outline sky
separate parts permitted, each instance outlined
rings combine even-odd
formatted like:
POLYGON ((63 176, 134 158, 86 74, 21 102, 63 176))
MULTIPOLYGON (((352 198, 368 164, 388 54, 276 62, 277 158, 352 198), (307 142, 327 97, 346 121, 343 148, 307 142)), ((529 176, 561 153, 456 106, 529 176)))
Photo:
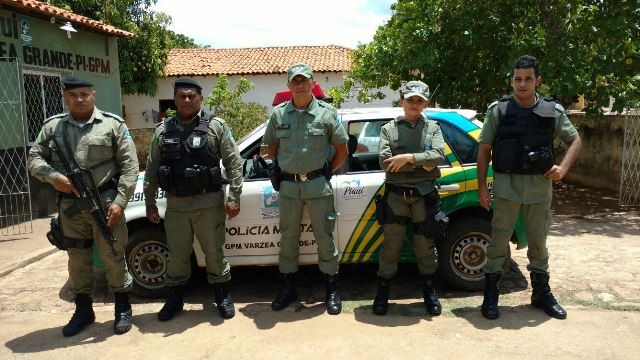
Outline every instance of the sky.
POLYGON ((391 17, 390 7, 396 0, 196 0, 159 0, 154 8, 171 16, 173 21, 169 29, 192 38, 200 45, 209 45, 213 48, 233 48, 308 45, 338 45, 354 48, 361 43, 367 43, 372 40, 378 26, 385 24, 391 17))

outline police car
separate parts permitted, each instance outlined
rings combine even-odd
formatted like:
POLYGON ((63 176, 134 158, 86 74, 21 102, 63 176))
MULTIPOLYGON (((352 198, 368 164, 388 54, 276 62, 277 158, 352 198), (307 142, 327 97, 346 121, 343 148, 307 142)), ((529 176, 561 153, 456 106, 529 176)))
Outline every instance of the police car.
MULTIPOLYGON (((440 166, 442 176, 438 180, 443 211, 449 216, 450 222, 446 237, 437 242, 439 258, 439 278, 446 284, 457 289, 473 291, 482 289, 484 277, 482 267, 490 234, 490 213, 480 207, 477 197, 477 184, 476 157, 481 123, 475 120, 475 110, 429 109, 424 112, 427 117, 439 123, 445 140, 446 163, 440 166)), ((334 235, 340 254, 340 263, 356 263, 375 262, 383 239, 383 232, 376 219, 374 196, 384 192, 384 172, 380 168, 377 153, 380 129, 383 124, 403 113, 402 108, 339 109, 343 124, 349 135, 349 156, 343 165, 331 179, 338 219, 334 235)), ((277 265, 280 244, 279 223, 279 197, 257 159, 266 149, 261 145, 266 122, 237 142, 244 164, 244 180, 240 214, 226 223, 225 255, 232 266, 255 265, 277 265)), ((126 258, 135 282, 134 291, 141 295, 152 296, 158 295, 164 286, 168 252, 162 222, 158 226, 147 221, 142 188, 144 174, 140 174, 135 192, 125 212, 129 231, 129 241, 126 248, 126 258)), ((300 243, 300 264, 317 264, 317 245, 314 239, 308 215, 304 213, 300 243)), ((204 266, 204 258, 198 242, 194 242, 193 265, 204 266)), ((414 261, 409 236, 401 253, 401 261, 414 261)), ((160 190, 157 201, 161 216, 166 208, 165 194, 160 190)), ((519 242, 519 248, 525 246, 527 240, 522 236, 514 236, 514 240, 519 242)), ((489 170, 489 185, 493 173, 489 170)))

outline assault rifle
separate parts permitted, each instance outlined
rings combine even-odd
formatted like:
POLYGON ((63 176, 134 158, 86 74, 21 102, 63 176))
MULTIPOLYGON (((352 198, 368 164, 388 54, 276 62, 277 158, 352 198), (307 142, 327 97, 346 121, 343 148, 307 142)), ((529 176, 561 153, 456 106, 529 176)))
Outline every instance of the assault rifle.
POLYGON ((64 165, 67 177, 79 192, 79 197, 75 199, 79 209, 84 213, 90 213, 94 220, 101 230, 104 236, 111 247, 114 257, 116 254, 114 246, 116 240, 111 229, 108 225, 107 218, 94 176, 92 170, 79 167, 75 160, 72 162, 65 154, 63 150, 64 148, 59 142, 58 138, 53 134, 49 139, 42 141, 40 145, 48 147, 49 140, 53 141, 57 149, 50 149, 58 154, 64 165))

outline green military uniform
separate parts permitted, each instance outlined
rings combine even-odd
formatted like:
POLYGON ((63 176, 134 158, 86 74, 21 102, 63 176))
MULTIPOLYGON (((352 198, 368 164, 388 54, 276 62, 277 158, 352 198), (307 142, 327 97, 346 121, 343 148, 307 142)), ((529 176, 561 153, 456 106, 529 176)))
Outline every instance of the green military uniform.
MULTIPOLYGON (((167 193, 167 207, 165 215, 165 228, 169 250, 169 259, 166 273, 168 286, 172 287, 186 283, 191 274, 190 256, 192 252, 194 235, 198 240, 205 255, 208 283, 222 283, 230 280, 230 267, 224 255, 223 248, 225 241, 225 218, 226 214, 224 192, 218 191, 200 195, 180 197, 167 193)), ((209 132, 207 136, 209 153, 222 160, 229 186, 227 201, 236 201, 239 205, 243 182, 242 173, 242 160, 230 129, 222 119, 212 118, 208 123, 209 132)), ((144 184, 145 205, 155 205, 157 191, 159 186, 158 171, 161 159, 160 142, 166 127, 165 121, 156 128, 147 162, 144 184)), ((191 132, 199 123, 201 119, 208 119, 212 116, 201 109, 187 128, 182 126, 175 115, 166 121, 174 121, 179 132, 191 132)))
MULTIPOLYGON (((516 219, 518 217, 520 208, 524 207, 524 219, 528 244, 528 253, 529 262, 527 269, 531 272, 548 273, 548 260, 549 256, 546 245, 546 240, 550 222, 550 209, 552 197, 552 182, 542 174, 514 174, 493 172, 493 181, 494 209, 492 223, 492 238, 487 249, 487 261, 483 268, 486 273, 499 273, 506 258, 510 239, 513 233, 516 219)), ((555 104, 555 117, 554 138, 559 138, 568 145, 578 137, 578 132, 571 123, 561 105, 555 104)), ((479 139, 481 143, 493 145, 494 139, 497 135, 498 130, 499 116, 498 101, 489 106, 482 130, 479 139)), ((536 94, 536 101, 531 107, 535 107, 541 99, 536 94)))
MULTIPOLYGON (((29 171, 36 179, 53 184, 58 176, 65 171, 59 156, 48 147, 38 144, 53 135, 58 136, 62 144, 68 143, 71 148, 64 152, 70 160, 74 157, 80 167, 91 169, 97 184, 100 188, 118 175, 117 187, 101 192, 101 197, 108 208, 112 203, 119 204, 124 210, 135 188, 138 172, 138 162, 135 147, 124 120, 116 115, 94 108, 92 116, 84 125, 74 120, 70 114, 60 114, 46 120, 34 146, 30 150, 28 160, 29 171)), ((128 239, 128 234, 124 215, 112 228, 115 239, 115 255, 98 226, 89 214, 81 213, 74 200, 67 195, 60 199, 59 217, 64 236, 72 239, 81 240, 95 239, 95 243, 104 262, 109 289, 113 292, 130 291, 132 284, 132 279, 125 262, 124 249, 128 239)), ((93 282, 92 248, 68 248, 68 267, 71 289, 74 294, 91 294, 93 282)), ((53 140, 48 144, 53 147, 53 140)))
POLYGON ((407 223, 411 221, 414 225, 414 232, 412 244, 420 274, 434 274, 437 269, 437 252, 433 239, 421 230, 421 224, 427 219, 427 211, 424 196, 436 190, 434 181, 437 177, 437 166, 444 162, 444 140, 439 126, 434 121, 426 120, 421 116, 414 125, 400 116, 381 127, 379 147, 379 158, 381 169, 387 168, 383 161, 395 155, 411 153, 415 159, 415 164, 407 164, 397 173, 389 172, 385 173, 387 187, 385 196, 385 200, 395 219, 383 224, 384 238, 383 244, 379 254, 379 266, 378 277, 385 279, 390 279, 396 274, 399 255, 402 248, 406 234, 407 223), (423 166, 436 167, 430 171, 423 170, 423 166), (394 187, 404 192, 388 191, 394 187))
MULTIPOLYGON (((294 174, 305 174, 322 168, 331 155, 332 145, 346 144, 348 137, 335 108, 314 98, 305 111, 296 110, 291 101, 275 107, 268 123, 263 140, 264 144, 278 146, 278 163, 283 173, 294 174)), ((314 236, 318 244, 318 258, 320 271, 331 276, 338 272, 338 252, 332 235, 335 225, 337 215, 335 211, 332 187, 323 175, 322 176, 308 181, 282 181, 280 187, 280 219, 281 247, 279 257, 279 269, 282 274, 295 273, 298 269, 299 240, 301 233, 301 222, 304 205, 306 204, 311 220, 314 236)))

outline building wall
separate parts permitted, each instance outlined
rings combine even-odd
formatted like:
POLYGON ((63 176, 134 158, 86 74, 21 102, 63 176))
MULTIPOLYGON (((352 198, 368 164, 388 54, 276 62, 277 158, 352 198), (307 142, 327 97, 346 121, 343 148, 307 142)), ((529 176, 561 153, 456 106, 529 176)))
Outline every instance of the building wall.
POLYGON ((582 150, 566 177, 569 180, 593 187, 610 189, 619 192, 624 136, 624 116, 613 115, 601 117, 576 114, 570 116, 571 121, 578 130, 582 140, 582 150))
MULTIPOLYGON (((0 61, 7 63, 15 63, 17 59, 20 71, 55 76, 76 76, 84 78, 92 82, 97 93, 96 105, 104 110, 120 114, 122 108, 117 41, 113 36, 85 31, 79 28, 68 37, 66 32, 60 29, 61 23, 42 19, 27 15, 0 9, 0 61)), ((19 135, 14 133, 4 133, 5 137, 0 139, 0 143, 5 148, 13 146, 25 146, 19 135), (9 145, 8 138, 14 139, 9 145)), ((4 91, 13 92, 20 91, 18 83, 2 81, 0 88, 4 91)))
MULTIPOLYGON (((159 111, 159 100, 166 100, 173 99, 173 84, 175 77, 158 79, 158 93, 153 97, 137 95, 124 95, 123 100, 125 111, 125 117, 129 128, 147 128, 156 126, 151 115, 159 111)), ((271 74, 267 75, 245 75, 244 77, 254 84, 254 88, 243 96, 243 101, 250 102, 256 102, 266 106, 269 112, 273 109, 272 104, 276 92, 287 90, 285 74, 271 74)), ((314 73, 315 79, 325 92, 334 87, 341 86, 343 82, 343 73, 314 73)), ((391 106, 392 101, 397 100, 397 93, 388 88, 380 90, 388 96, 384 99, 367 104, 360 104, 354 99, 344 103, 342 107, 372 107, 391 106)), ((217 82, 218 76, 196 76, 192 77, 203 87, 203 95, 207 96, 217 82)), ((229 76, 229 88, 233 90, 242 76, 229 76)))

